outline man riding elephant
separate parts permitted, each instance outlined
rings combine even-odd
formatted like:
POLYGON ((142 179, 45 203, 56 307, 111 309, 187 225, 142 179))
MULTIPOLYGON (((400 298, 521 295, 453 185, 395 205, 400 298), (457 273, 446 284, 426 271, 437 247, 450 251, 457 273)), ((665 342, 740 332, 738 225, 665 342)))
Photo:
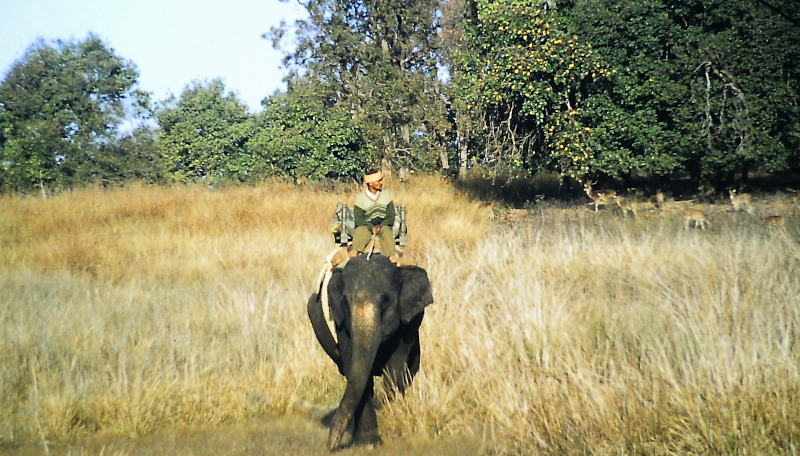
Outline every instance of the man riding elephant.
POLYGON ((393 263, 397 263, 398 259, 395 252, 395 241, 392 228, 395 222, 396 213, 392 192, 383 189, 383 176, 380 170, 370 169, 364 177, 365 187, 364 191, 357 194, 354 203, 355 228, 353 238, 351 256, 355 256, 368 250, 371 251, 377 247, 375 244, 369 245, 376 239, 380 240, 380 253, 388 257, 393 263))

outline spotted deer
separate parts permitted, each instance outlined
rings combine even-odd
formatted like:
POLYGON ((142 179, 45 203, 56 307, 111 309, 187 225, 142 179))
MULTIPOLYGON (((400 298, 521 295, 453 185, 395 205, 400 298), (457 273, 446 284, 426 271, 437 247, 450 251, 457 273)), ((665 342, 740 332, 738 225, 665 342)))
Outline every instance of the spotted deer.
POLYGON ((684 230, 688 230, 689 226, 692 221, 694 222, 694 228, 697 228, 698 226, 704 230, 708 228, 709 230, 711 227, 711 223, 705 213, 699 210, 692 208, 688 208, 684 210, 684 230))
POLYGON ((658 208, 663 211, 666 200, 666 196, 662 190, 658 190, 656 193, 656 200, 658 208))
POLYGON ((592 186, 596 184, 596 182, 588 182, 584 184, 584 190, 589 198, 593 200, 595 213, 598 211, 598 206, 602 204, 606 204, 609 199, 616 197, 616 191, 612 190, 593 190, 592 186))
POLYGON ((752 198, 750 194, 744 193, 737 194, 737 189, 729 189, 729 197, 733 207, 733 211, 736 212, 743 210, 747 212, 747 213, 751 213, 751 202, 752 198))
POLYGON ((633 214, 634 218, 638 218, 638 204, 635 200, 631 200, 627 199, 623 196, 614 196, 613 198, 618 206, 622 211, 623 217, 627 217, 627 213, 630 212, 633 214))
POLYGON ((770 215, 768 216, 762 216, 762 219, 768 228, 776 228, 781 230, 785 230, 785 223, 783 215, 770 215))
POLYGON ((495 220, 496 216, 494 210, 493 204, 491 203, 486 203, 481 205, 479 210, 483 214, 490 220, 495 220))

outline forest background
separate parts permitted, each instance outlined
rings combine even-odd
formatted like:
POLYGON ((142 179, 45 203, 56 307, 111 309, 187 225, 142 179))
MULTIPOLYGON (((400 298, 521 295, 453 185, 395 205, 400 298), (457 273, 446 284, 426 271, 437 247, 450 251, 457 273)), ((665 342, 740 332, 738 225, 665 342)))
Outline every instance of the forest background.
POLYGON ((214 186, 229 183, 256 183, 279 176, 292 180, 353 180, 368 167, 387 166, 456 175, 475 166, 492 176, 529 176, 541 172, 557 172, 565 181, 595 181, 629 188, 634 178, 644 175, 659 188, 679 176, 699 190, 743 185, 755 171, 795 174, 800 169, 800 17, 789 0, 616 1, 426 0, 401 1, 301 0, 308 17, 267 31, 263 36, 284 52, 287 88, 263 99, 263 111, 252 115, 221 80, 191 82, 179 96, 157 101, 138 87, 136 66, 92 34, 83 40, 35 42, 0 82, 0 189, 5 192, 46 193, 88 185, 112 186, 138 180, 153 183, 199 182, 214 186))
POLYGON ((193 82, 177 97, 159 101, 138 87, 137 67, 92 34, 82 41, 36 42, 0 81, 0 255, 2 285, 0 451, 33 441, 44 445, 103 432, 135 436, 188 426, 218 426, 291 411, 307 402, 334 408, 344 383, 318 349, 302 307, 320 267, 314 259, 330 246, 330 233, 296 227, 324 227, 336 202, 347 198, 345 191, 295 188, 296 181, 355 181, 366 167, 386 165, 421 171, 418 180, 397 183, 409 207, 410 252, 430 273, 437 301, 425 318, 425 371, 405 400, 386 405, 380 421, 385 436, 406 446, 418 439, 477 439, 490 452, 505 454, 796 454, 800 437, 797 336, 800 327, 796 196, 757 197, 759 214, 784 214, 786 229, 768 230, 757 217, 711 205, 699 206, 713 221, 713 230, 682 230, 683 201, 672 200, 664 209, 629 220, 612 211, 573 210, 555 199, 539 205, 522 220, 489 221, 484 207, 432 173, 456 176, 471 170, 505 183, 561 176, 562 182, 593 181, 620 188, 647 181, 652 190, 678 181, 712 191, 745 184, 754 173, 796 175, 800 170, 799 76, 800 14, 790 0, 583 1, 455 0, 363 1, 301 0, 308 18, 264 33, 284 52, 288 88, 264 98, 262 111, 254 115, 218 80, 193 82))

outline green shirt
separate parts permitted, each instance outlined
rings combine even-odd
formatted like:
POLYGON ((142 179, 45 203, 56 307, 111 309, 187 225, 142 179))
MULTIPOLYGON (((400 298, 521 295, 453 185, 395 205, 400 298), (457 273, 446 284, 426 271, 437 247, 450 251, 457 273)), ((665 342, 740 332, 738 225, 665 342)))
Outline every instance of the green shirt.
POLYGON ((362 226, 367 226, 370 230, 374 226, 381 225, 391 227, 394 225, 395 217, 395 212, 393 200, 393 194, 387 190, 383 190, 378 194, 378 198, 374 201, 366 195, 366 191, 363 191, 356 195, 354 206, 355 227, 362 226))

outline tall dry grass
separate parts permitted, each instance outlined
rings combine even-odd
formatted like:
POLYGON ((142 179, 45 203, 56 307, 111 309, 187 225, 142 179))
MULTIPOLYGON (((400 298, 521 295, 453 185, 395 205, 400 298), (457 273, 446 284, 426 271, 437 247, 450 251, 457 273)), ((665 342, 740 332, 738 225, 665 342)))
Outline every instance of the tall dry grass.
MULTIPOLYGON (((409 207, 409 254, 429 271, 436 303, 428 309, 422 332, 423 368, 404 399, 384 405, 379 416, 383 433, 390 438, 434 438, 445 435, 481 435, 490 454, 797 454, 800 443, 800 249, 797 240, 797 202, 769 202, 787 215, 787 233, 766 229, 755 216, 729 213, 726 206, 706 206, 715 226, 710 232, 684 231, 678 209, 627 220, 610 208, 595 214, 585 206, 543 202, 521 216, 487 220, 483 209, 437 178, 420 178, 396 189, 398 201, 409 207)), ((216 425, 287 411, 304 401, 335 407, 345 383, 317 344, 305 314, 305 304, 331 240, 325 229, 337 201, 352 201, 351 193, 328 193, 273 183, 254 188, 204 189, 136 187, 111 191, 85 190, 46 199, 1 197, 0 209, 0 446, 37 439, 62 439, 102 431, 135 435, 186 424, 216 425)))

